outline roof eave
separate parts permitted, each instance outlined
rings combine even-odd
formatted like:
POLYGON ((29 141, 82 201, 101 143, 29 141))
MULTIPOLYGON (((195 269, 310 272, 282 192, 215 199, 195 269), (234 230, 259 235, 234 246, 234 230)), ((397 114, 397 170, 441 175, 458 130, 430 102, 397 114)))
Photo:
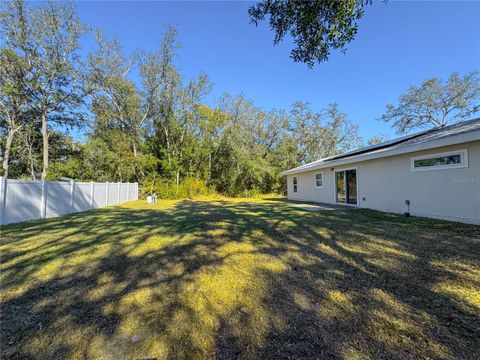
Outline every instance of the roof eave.
POLYGON ((281 173, 282 176, 295 174, 342 165, 350 164, 351 163, 377 159, 397 155, 446 146, 480 140, 480 130, 476 130, 471 132, 463 134, 453 135, 443 138, 431 140, 427 142, 390 149, 383 149, 369 153, 350 157, 329 162, 322 162, 317 165, 312 165, 312 167, 300 169, 298 168, 294 168, 281 173))

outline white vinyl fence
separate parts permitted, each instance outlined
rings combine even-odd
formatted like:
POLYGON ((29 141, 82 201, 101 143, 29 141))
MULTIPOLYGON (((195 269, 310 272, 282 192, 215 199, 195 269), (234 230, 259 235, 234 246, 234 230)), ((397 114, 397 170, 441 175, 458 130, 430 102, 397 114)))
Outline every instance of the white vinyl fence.
POLYGON ((67 182, 28 180, 16 180, 0 177, 0 225, 25 221, 34 219, 54 217, 69 213, 80 212, 95 208, 123 203, 129 201, 138 199, 138 183, 113 183, 77 182, 73 181, 67 182))

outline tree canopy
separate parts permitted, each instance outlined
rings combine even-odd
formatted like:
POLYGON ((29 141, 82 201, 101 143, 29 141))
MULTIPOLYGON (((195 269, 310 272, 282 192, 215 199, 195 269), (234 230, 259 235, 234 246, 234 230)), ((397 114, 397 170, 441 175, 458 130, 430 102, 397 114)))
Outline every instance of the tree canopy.
MULTIPOLYGON (((2 84, 8 82, 11 86, 2 86, 2 97, 12 99, 12 86, 14 86, 16 92, 21 93, 30 111, 39 114, 33 120, 40 123, 43 145, 43 159, 42 178, 46 178, 49 162, 49 132, 52 124, 63 125, 68 127, 79 126, 84 121, 83 112, 84 95, 78 59, 78 52, 80 48, 80 39, 86 31, 86 27, 78 18, 72 3, 58 3, 50 2, 43 6, 35 8, 26 8, 24 1, 15 0, 5 4, 0 14, 0 32, 3 40, 1 46, 3 71, 2 84)), ((4 162, 4 168, 8 173, 8 164, 4 162)), ((7 105, 3 105, 4 111, 8 113, 7 105)), ((8 124, 13 124, 11 115, 8 124)))
POLYGON ((480 110, 480 79, 478 71, 473 71, 462 76, 455 72, 445 81, 437 78, 428 79, 419 86, 411 86, 409 90, 404 94, 400 95, 398 105, 389 104, 386 108, 386 113, 382 115, 381 119, 386 122, 391 122, 396 131, 401 134, 417 129, 436 127, 443 127, 449 124, 465 120, 472 116, 480 110))
POLYGON ((268 18, 270 28, 275 32, 274 41, 275 45, 282 41, 288 33, 293 39, 295 46, 291 51, 291 58, 296 62, 304 62, 311 68, 314 64, 328 60, 332 50, 346 51, 346 45, 354 39, 358 30, 358 20, 363 16, 365 6, 372 2, 368 0, 306 0, 302 1, 294 0, 262 0, 249 8, 250 19, 256 25, 268 18))

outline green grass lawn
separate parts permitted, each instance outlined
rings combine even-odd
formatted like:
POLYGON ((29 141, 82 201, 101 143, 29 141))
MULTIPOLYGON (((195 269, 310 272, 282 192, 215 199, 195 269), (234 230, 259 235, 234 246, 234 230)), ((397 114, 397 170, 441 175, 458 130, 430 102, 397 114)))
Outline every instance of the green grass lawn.
POLYGON ((41 221, 36 221, 3 227, 1 235, 1 358, 35 359, 78 358, 113 359, 296 358, 478 358, 480 343, 480 227, 419 218, 411 218, 358 209, 311 212, 292 207, 280 200, 227 200, 212 201, 161 201, 156 205, 147 205, 142 201, 41 221))

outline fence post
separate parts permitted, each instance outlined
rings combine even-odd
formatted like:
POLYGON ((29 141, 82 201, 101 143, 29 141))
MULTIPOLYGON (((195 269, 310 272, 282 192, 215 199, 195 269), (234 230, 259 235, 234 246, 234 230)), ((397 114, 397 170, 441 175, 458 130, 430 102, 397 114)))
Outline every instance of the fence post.
POLYGON ((109 182, 106 182, 106 205, 104 206, 108 206, 109 198, 109 182))
POLYGON ((75 186, 75 182, 74 180, 70 180, 70 212, 73 212, 74 210, 74 200, 75 186))
POLYGON ((138 200, 138 182, 136 182, 135 185, 135 200, 138 200))
POLYGON ((7 178, 3 176, 1 177, 0 178, 0 225, 3 225, 5 222, 6 203, 7 183, 7 178))
POLYGON ((41 186, 42 190, 41 195, 40 214, 40 218, 44 219, 45 217, 46 219, 46 213, 47 193, 47 181, 43 179, 41 181, 41 186))
POLYGON ((94 184, 95 184, 94 182, 90 182, 90 189, 91 198, 90 200, 91 202, 90 205, 92 209, 94 206, 94 184))
POLYGON ((116 183, 118 184, 117 191, 117 204, 121 203, 120 202, 120 192, 121 184, 120 182, 116 183))
POLYGON ((128 182, 126 186, 127 186, 127 201, 130 201, 130 183, 128 182))

